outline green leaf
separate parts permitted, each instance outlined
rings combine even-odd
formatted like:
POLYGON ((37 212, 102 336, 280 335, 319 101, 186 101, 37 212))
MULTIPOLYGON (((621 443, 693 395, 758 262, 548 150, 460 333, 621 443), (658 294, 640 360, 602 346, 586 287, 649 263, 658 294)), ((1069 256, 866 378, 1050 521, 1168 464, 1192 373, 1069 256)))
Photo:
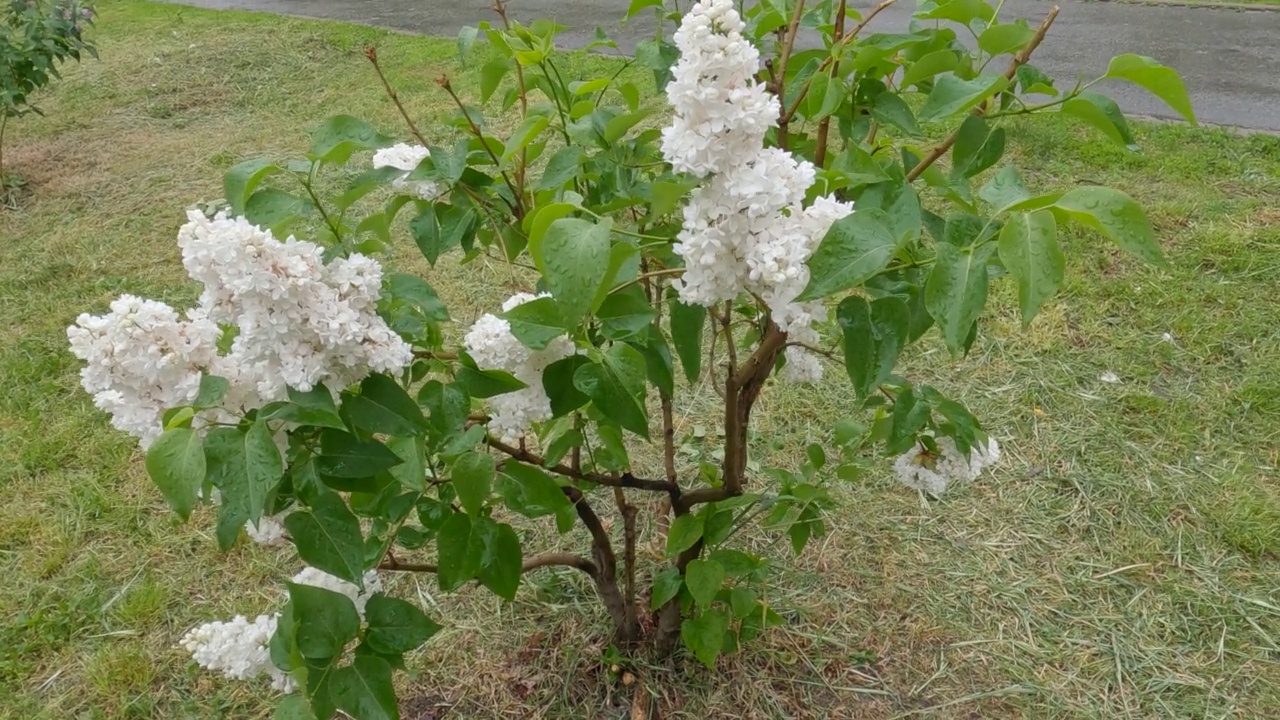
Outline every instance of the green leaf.
POLYGON ((266 188, 255 191, 245 203, 244 217, 253 224, 266 228, 278 228, 309 213, 314 206, 310 201, 276 188, 266 188))
POLYGON ((205 373, 202 375, 196 398, 192 402, 192 406, 198 408, 206 408, 219 407, 229 388, 229 381, 225 378, 205 373))
POLYGON ((328 659, 340 654, 347 643, 357 636, 361 621, 354 603, 346 595, 319 587, 288 582, 292 613, 297 625, 295 636, 297 648, 303 657, 314 659, 328 659))
POLYGON ((338 165, 345 164, 354 152, 388 147, 394 143, 394 139, 381 134, 369 123, 349 115, 339 115, 328 118, 313 134, 310 150, 310 155, 321 161, 338 165))
POLYGON ((860 296, 849 296, 842 301, 837 310, 837 318, 843 333, 843 346, 846 369, 859 399, 867 398, 891 375, 901 351, 909 338, 910 310, 905 302, 895 297, 885 297, 870 303, 860 296))
POLYGON ((553 417, 562 417, 580 408, 589 402, 590 398, 576 387, 573 379, 578 369, 592 362, 584 355, 574 355, 551 364, 543 372, 543 388, 550 400, 553 417))
POLYGON ((697 617, 685 619, 681 626, 681 640, 694 654, 696 658, 709 668, 714 668, 715 662, 723 646, 724 637, 729 625, 729 616, 722 610, 717 609, 705 611, 697 617))
POLYGON ((441 590, 447 592, 457 589, 474 577, 480 569, 483 560, 484 548, 483 538, 477 533, 472 533, 472 523, 468 515, 461 513, 453 513, 441 526, 437 536, 437 545, 439 556, 437 579, 441 590))
POLYGON ((1061 112, 1078 118, 1095 127, 1116 142, 1133 150, 1137 149, 1135 139, 1121 110, 1114 100, 1094 92, 1086 91, 1065 102, 1061 108, 1061 112))
POLYGON ((920 4, 920 9, 914 16, 921 19, 936 19, 949 20, 967 26, 975 20, 980 20, 986 23, 992 21, 996 14, 992 6, 983 0, 927 0, 920 4))
POLYGON ((259 411, 258 418, 262 420, 278 420, 305 426, 331 428, 344 431, 346 427, 338 413, 328 389, 320 384, 305 394, 292 388, 288 388, 289 400, 268 404, 259 411))
POLYGON ((1185 86, 1179 74, 1173 69, 1162 65, 1150 57, 1133 54, 1125 54, 1114 57, 1111 61, 1105 77, 1129 81, 1147 90, 1164 102, 1194 126, 1197 122, 1185 86))
POLYGON ((377 592, 369 598, 365 611, 368 626, 364 639, 374 651, 385 654, 400 654, 409 652, 417 648, 440 630, 440 626, 433 621, 415 605, 400 599, 377 592))
POLYGON ((905 89, 918 84, 942 72, 954 70, 960 61, 956 51, 949 50, 938 50, 925 55, 908 66, 901 80, 900 87, 905 89))
POLYGON ((1003 128, 990 129, 986 121, 976 115, 969 115, 958 131, 952 154, 952 176, 968 178, 978 174, 997 163, 1005 150, 1005 132, 1003 128))
POLYGON ((281 699, 273 715, 273 720, 314 720, 315 717, 305 697, 299 693, 292 693, 281 699))
POLYGON ((450 319, 447 309, 432 286, 424 280, 415 275, 400 273, 385 276, 383 284, 383 299, 388 299, 395 304, 402 304, 413 309, 429 322, 445 322, 450 319))
POLYGON ((637 124, 653 113, 651 109, 643 109, 638 111, 619 115, 606 122, 601 135, 606 142, 612 144, 619 140, 637 124))
POLYGON ((692 547, 702 538, 705 519, 701 514, 688 513, 677 517, 673 520, 668 530, 666 551, 668 556, 674 556, 692 547))
POLYGON ((479 581, 497 595, 508 601, 514 600, 522 574, 523 556, 519 537, 510 525, 503 523, 498 525, 496 535, 493 540, 492 557, 479 571, 479 581))
POLYGON ((705 609, 710 607, 725 578, 724 568, 714 561, 705 559, 694 559, 688 565, 685 572, 685 583, 696 604, 700 607, 705 609))
POLYGON ((574 386, 589 397, 598 410, 625 429, 648 439, 648 423, 645 410, 646 380, 646 365, 644 357, 635 349, 625 344, 615 344, 601 356, 601 362, 582 365, 576 370, 573 377, 574 386))
POLYGON ((170 506, 185 522, 188 518, 197 501, 198 493, 206 478, 206 457, 200 436, 191 428, 174 428, 164 432, 147 449, 145 463, 148 474, 158 487, 170 506))
POLYGON ((374 441, 363 441, 348 432, 327 429, 321 432, 321 452, 315 458, 316 469, 320 474, 340 478, 368 478, 403 462, 401 458, 381 443, 374 441))
POLYGON ((988 285, 987 263, 996 248, 994 244, 986 243, 977 247, 960 248, 945 242, 935 244, 937 255, 934 267, 926 283, 925 302, 928 309, 939 325, 949 349, 956 354, 961 352, 970 333, 986 302, 988 285))
POLYGON ((523 150, 531 144, 548 126, 550 121, 547 116, 530 114, 517 127, 508 138, 505 144, 502 159, 504 163, 512 160, 523 150))
POLYGON ((350 666, 338 668, 332 672, 329 682, 329 691, 336 706, 356 720, 398 720, 400 716, 392 680, 392 668, 386 660, 372 655, 357 655, 350 666))
POLYGON ((204 445, 209 480, 222 491, 225 503, 240 509, 248 521, 256 522, 261 515, 269 495, 283 475, 283 461, 266 422, 258 419, 245 433, 236 428, 217 428, 207 434, 204 445))
POLYGON ((499 484, 499 492, 510 509, 530 518, 537 518, 572 510, 572 504, 552 477, 539 468, 511 460, 503 464, 499 484))
POLYGON ((224 196, 235 215, 243 215, 248 198, 264 180, 272 174, 284 172, 284 169, 264 158, 259 158, 246 161, 232 167, 223 175, 224 196))
POLYGON ((1027 199, 1031 196, 1025 187, 1017 170, 1012 166, 1004 166, 979 190, 979 197, 989 203, 999 211, 1008 206, 1027 199))
POLYGON ((687 305, 679 301, 677 297, 673 296, 669 302, 671 339, 687 378, 691 384, 696 382, 700 374, 703 332, 708 309, 699 305, 687 305))
POLYGON ((1019 300, 1024 326, 1029 324, 1041 306, 1056 290, 1064 279, 1065 257, 1056 239, 1056 223, 1052 212, 1042 210, 1029 213, 1017 213, 1010 216, 999 235, 999 255, 1003 264, 1018 282, 1019 300))
POLYGON ((408 489, 421 492, 426 489, 425 481, 426 469, 423 444, 420 437, 414 436, 394 436, 387 439, 386 446, 391 450, 403 461, 399 464, 391 467, 388 471, 395 479, 408 489))
POLYGON ((552 223, 536 249, 531 242, 529 249, 539 267, 544 268, 544 279, 561 312, 562 322, 571 327, 590 309, 598 289, 604 281, 609 266, 610 250, 610 224, 607 220, 597 223, 575 218, 561 218, 552 223))
POLYGON ((877 208, 858 210, 834 223, 808 261, 811 277, 808 285, 798 299, 808 300, 826 297, 864 282, 886 267, 898 244, 888 227, 889 220, 885 212, 877 208))
POLYGON ((479 216, 473 208, 443 203, 426 204, 423 209, 410 223, 410 232, 420 250, 431 265, 435 265, 440 256, 457 247, 469 247, 475 234, 479 216))
POLYGON ((597 315, 601 322, 601 332, 608 340, 624 340, 646 329, 656 315, 656 313, 645 297, 643 290, 637 285, 632 285, 623 290, 610 294, 599 307, 597 315))
POLYGON ((463 26, 459 31, 457 42, 460 62, 465 68, 470 51, 476 41, 478 34, 478 28, 473 26, 463 26))
POLYGON ((733 588, 730 593, 730 603, 734 617, 744 618, 754 610, 758 603, 758 596, 756 592, 749 587, 738 585, 733 588))
POLYGON ((677 596, 684 583, 684 579, 677 568, 668 566, 654 575, 650 603, 651 610, 657 610, 677 596))
POLYGON ((422 434, 426 427, 426 421, 417 404, 395 380, 384 374, 373 374, 366 377, 361 383, 359 394, 343 393, 343 410, 353 426, 369 433, 409 436, 422 434))
POLYGON ((582 148, 576 146, 567 146, 557 151, 549 160, 535 189, 539 191, 553 190, 561 188, 578 174, 583 154, 582 148))
POLYGON ((989 73, 980 75, 970 80, 963 80, 953 72, 946 72, 937 76, 934 86, 918 115, 920 120, 926 122, 943 120, 976 107, 983 101, 1004 89, 1008 82, 1002 75, 989 73))
POLYGON ((525 388, 527 384, 505 371, 497 370, 483 370, 462 365, 456 369, 455 376, 455 381, 464 388, 469 396, 475 398, 488 398, 516 391, 525 388))
POLYGON ((911 137, 919 137, 922 133, 915 115, 908 104, 895 93, 886 91, 877 95, 870 110, 872 117, 879 122, 898 128, 911 137))
POLYGON ((1073 219, 1105 235, 1116 243, 1121 249, 1157 266, 1165 266, 1165 260, 1155 239, 1153 230, 1142 209, 1134 200, 1122 192, 1109 188, 1097 186, 1088 186, 1074 189, 1064 195, 1054 204, 1054 208, 1065 213, 1073 219))
POLYGON ((480 77, 480 84, 481 102, 485 103, 497 89, 506 75, 511 70, 511 60, 507 58, 497 58, 485 64, 481 70, 480 77))
POLYGON ((850 143, 836 159, 832 168, 842 173, 849 182, 854 185, 870 184, 888 181, 890 178, 883 168, 871 155, 866 149, 855 143, 850 143))
POLYGON ((993 57, 1018 51, 1025 46, 1034 36, 1036 32, 1028 27, 1025 20, 1020 20, 1015 23, 993 25, 984 29, 978 39, 978 45, 980 49, 993 57))
POLYGON ((660 396, 670 398, 674 396, 674 384, 673 363, 670 349, 665 338, 660 332, 655 331, 650 333, 646 344, 633 343, 633 347, 641 351, 645 359, 647 379, 659 391, 660 396))
POLYGON ((493 480, 495 476, 495 464, 493 458, 486 453, 472 452, 461 455, 455 462, 452 469, 452 483, 459 500, 466 512, 473 517, 479 516, 491 492, 493 480))
POLYGON ((626 18, 631 18, 645 8, 654 7, 662 8, 666 0, 632 0, 629 6, 626 14, 626 18))
POLYGON ((1057 97, 1060 93, 1053 85, 1055 80, 1037 68, 1028 64, 1018 65, 1015 77, 1018 87, 1023 94, 1042 94, 1057 97))
POLYGON ((283 522, 292 539, 300 557, 307 564, 359 586, 363 586, 364 562, 364 543, 359 522, 337 493, 325 493, 312 498, 309 511, 295 511, 285 516, 283 522))
POLYGON ((512 334, 523 344, 530 349, 539 350, 545 349, 552 339, 564 334, 575 323, 566 323, 557 302, 553 298, 541 297, 521 304, 500 315, 509 322, 512 334))

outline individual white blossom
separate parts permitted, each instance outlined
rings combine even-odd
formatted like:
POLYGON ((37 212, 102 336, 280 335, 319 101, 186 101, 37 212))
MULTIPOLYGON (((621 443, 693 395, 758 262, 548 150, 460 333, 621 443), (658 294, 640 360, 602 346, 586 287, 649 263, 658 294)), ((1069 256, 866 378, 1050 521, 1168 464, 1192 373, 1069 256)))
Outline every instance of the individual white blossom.
POLYGON ((673 283, 686 303, 708 306, 750 292, 764 299, 775 322, 785 331, 805 328, 824 318, 821 303, 796 302, 809 282, 808 260, 833 223, 853 211, 852 204, 821 196, 806 208, 803 202, 816 177, 816 167, 782 149, 764 147, 765 133, 777 121, 778 103, 755 79, 760 55, 741 34, 744 25, 730 0, 710 0, 693 5, 675 36, 681 55, 666 93, 675 113, 672 125, 664 130, 662 151, 674 169, 707 178, 691 195, 674 251, 685 260, 685 273, 673 283))
POLYGON ((230 386, 219 410, 203 411, 194 426, 209 420, 231 420, 243 411, 285 398, 290 387, 306 392, 321 382, 338 389, 374 372, 396 372, 412 361, 412 349, 376 314, 382 279, 381 264, 359 254, 325 263, 321 246, 291 238, 281 241, 245 220, 220 214, 211 219, 193 210, 178 235, 184 267, 192 278, 204 285, 199 304, 182 318, 170 306, 126 295, 113 302, 109 313, 102 316, 81 315, 67 331, 72 352, 86 363, 80 379, 98 407, 111 414, 114 426, 137 437, 144 448, 161 433, 163 412, 194 401, 203 372, 228 379, 230 386), (217 345, 224 326, 236 328, 229 352, 220 355, 217 345))
POLYGON ((283 522, 283 518, 292 511, 291 509, 276 515, 263 515, 256 524, 250 521, 245 524, 245 532, 250 539, 257 544, 269 547, 281 546, 287 543, 287 534, 283 522))
POLYGON ((371 596, 382 589, 381 579, 375 570, 368 570, 363 577, 364 587, 363 591, 354 584, 313 567, 306 567, 291 579, 294 584, 308 585, 332 591, 347 596, 355 605, 363 620, 366 605, 371 596))
POLYGON ((241 680, 251 680, 263 675, 270 676, 272 688, 289 693, 295 688, 292 678, 274 665, 270 659, 269 642, 278 624, 278 614, 259 616, 251 621, 243 616, 237 616, 226 622, 210 622, 191 629, 178 644, 192 654, 192 660, 205 669, 221 672, 225 677, 241 680))
POLYGON ((201 380, 201 371, 214 361, 221 332, 216 323, 200 317, 183 319, 169 305, 124 294, 110 304, 110 313, 100 316, 81 314, 67 332, 72 353, 86 363, 80 372, 82 388, 92 395, 96 406, 109 414, 115 427, 136 437, 145 449, 162 431, 161 417, 167 409, 188 404, 195 399, 201 380))
POLYGON ((934 439, 938 450, 935 455, 918 443, 895 460, 894 469, 900 481, 909 487, 940 497, 950 484, 970 482, 977 478, 982 471, 996 464, 1000 457, 1000 449, 997 441, 992 437, 984 444, 980 443, 973 446, 967 458, 958 448, 952 438, 944 436, 934 439))
POLYGON ((403 171, 402 175, 393 180, 393 188, 407 191, 425 200, 433 200, 441 195, 439 184, 429 180, 409 181, 406 176, 418 167, 423 160, 430 156, 429 150, 422 146, 400 143, 391 147, 378 150, 373 156, 373 167, 377 169, 390 167, 403 171))
MULTIPOLYGON (((484 314, 474 323, 464 337, 464 347, 480 369, 506 371, 526 384, 525 388, 493 397, 488 400, 490 412, 489 430, 507 442, 513 442, 526 435, 533 423, 547 420, 552 417, 550 401, 542 385, 542 375, 547 366, 576 352, 573 342, 565 336, 556 337, 543 350, 532 350, 523 345, 511 332, 509 321, 491 314, 484 314)), ((504 312, 524 303, 547 295, 519 293, 506 300, 501 307, 504 312)))

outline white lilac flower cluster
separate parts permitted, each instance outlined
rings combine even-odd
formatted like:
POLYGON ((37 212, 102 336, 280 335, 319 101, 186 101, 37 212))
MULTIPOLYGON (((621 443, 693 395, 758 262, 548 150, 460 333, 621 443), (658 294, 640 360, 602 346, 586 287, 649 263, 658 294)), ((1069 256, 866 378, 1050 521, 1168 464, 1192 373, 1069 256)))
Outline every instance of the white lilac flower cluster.
MULTIPOLYGON (((190 653, 194 662, 206 670, 218 671, 228 678, 243 680, 251 680, 265 675, 270 678, 272 688, 285 692, 291 692, 296 688, 293 679, 274 665, 270 659, 269 642, 277 627, 279 614, 260 615, 252 620, 240 615, 227 622, 218 621, 207 623, 192 629, 180 640, 179 645, 190 653)), ((362 592, 357 586, 309 566, 292 578, 294 583, 319 587, 346 595, 355 603, 362 617, 369 597, 381 590, 381 582, 375 571, 370 571, 364 576, 365 588, 362 592)))
POLYGON ((979 476, 982 471, 996 464, 1000 457, 1000 446, 994 438, 989 438, 986 443, 973 446, 967 458, 958 448, 951 437, 934 438, 938 451, 935 455, 918 443, 911 449, 897 458, 894 463, 894 470, 899 480, 908 487, 939 496, 953 483, 971 482, 979 476))
MULTIPOLYGON (((464 337, 464 347, 480 369, 506 371, 526 384, 526 388, 489 398, 490 413, 489 430, 507 442, 513 442, 524 436, 534 423, 550 419, 552 415, 550 400, 543 387, 542 374, 548 365, 575 354, 576 349, 572 341, 564 336, 555 337, 543 350, 533 350, 526 347, 512 334, 508 321, 491 314, 485 314, 474 323, 464 337)), ((502 310, 506 312, 522 304, 547 295, 535 295, 520 292, 503 303, 502 310)))
POLYGON ((324 263, 322 247, 290 237, 283 242, 241 218, 233 220, 222 213, 211 219, 193 210, 178 235, 187 274, 204 285, 199 304, 182 315, 167 305, 126 295, 113 302, 106 316, 80 315, 67 332, 72 352, 86 364, 81 373, 82 385, 117 428, 136 436, 145 449, 162 431, 163 411, 194 401, 204 372, 228 379, 230 388, 220 409, 203 413, 200 420, 225 419, 227 411, 241 411, 285 398, 289 387, 307 392, 322 381, 338 389, 374 371, 396 372, 412 361, 412 349, 377 315, 376 304, 381 291, 382 271, 378 262, 358 254, 324 263), (224 325, 237 329, 228 353, 220 354, 218 347, 224 325))
POLYGON ((430 156, 429 150, 422 146, 400 143, 391 147, 378 150, 373 157, 373 165, 374 169, 393 168, 404 172, 392 181, 393 188, 411 193, 424 200, 433 200, 440 196, 441 190, 438 184, 429 180, 409 181, 406 176, 418 167, 423 160, 430 156))
MULTIPOLYGON (((730 0, 705 0, 692 6, 674 37, 681 55, 666 92, 676 116, 663 132, 662 152, 674 169, 707 179, 691 196, 675 250, 685 260, 685 273, 675 284, 684 302, 708 306, 750 291, 765 300, 779 328, 792 334, 826 318, 822 302, 796 302, 809 281, 808 259, 834 222, 854 211, 852 204, 823 195, 806 208, 803 201, 816 176, 815 166, 781 149, 764 147, 765 133, 778 121, 779 103, 755 78, 759 65, 759 52, 741 35, 745 26, 730 0)), ((821 376, 821 364, 801 347, 790 347, 787 353, 791 377, 813 381, 821 376)))

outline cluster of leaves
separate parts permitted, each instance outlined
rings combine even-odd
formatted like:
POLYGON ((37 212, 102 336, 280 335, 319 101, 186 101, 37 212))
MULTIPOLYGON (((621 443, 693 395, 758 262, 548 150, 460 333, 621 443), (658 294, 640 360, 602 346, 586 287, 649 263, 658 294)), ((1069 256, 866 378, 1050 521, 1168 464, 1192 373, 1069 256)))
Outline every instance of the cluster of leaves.
POLYGON ((0 63, 4 64, 0 77, 0 101, 5 117, 19 116, 28 112, 40 112, 31 102, 31 95, 59 77, 58 66, 69 59, 79 61, 82 55, 96 56, 96 49, 85 37, 84 32, 92 26, 94 15, 90 5, 74 0, 10 0, 2 10, 3 31, 0 35, 0 63))
MULTIPOLYGON (((419 355, 403 376, 370 375, 357 386, 299 392, 201 436, 189 426, 195 410, 217 404, 226 384, 210 376, 195 406, 170 413, 169 428, 148 454, 148 469, 178 512, 188 514, 201 488, 222 491, 218 541, 231 546, 244 523, 292 507, 285 526, 303 561, 357 585, 368 568, 434 572, 443 592, 475 582, 510 600, 526 571, 557 564, 589 574, 625 647, 639 642, 638 606, 655 612, 654 642, 665 651, 677 637, 706 665, 781 619, 760 594, 769 580, 768 559, 730 546, 737 531, 751 523, 788 538, 795 553, 823 531, 831 481, 856 478, 873 443, 892 455, 948 435, 963 452, 986 439, 978 422, 961 404, 893 373, 903 350, 935 325, 951 351, 962 354, 974 343, 990 283, 1007 273, 1015 280, 1028 323, 1061 282, 1066 262, 1055 231, 1069 221, 1093 228, 1144 260, 1162 261, 1142 209, 1119 191, 1095 186, 1033 195, 1010 165, 995 170, 1006 148, 1001 118, 1040 112, 1067 112, 1125 145, 1134 139, 1116 105, 1083 83, 1065 92, 1027 61, 1049 25, 1003 22, 985 0, 925 1, 908 33, 868 33, 845 3, 766 0, 746 8, 750 37, 764 47, 776 40, 779 57, 764 74, 784 107, 771 142, 814 161, 819 179, 814 191, 856 201, 858 211, 835 224, 810 261, 812 280, 804 296, 835 306, 831 353, 842 358, 862 415, 836 422, 830 445, 811 445, 801 468, 762 468, 750 456, 750 407, 782 360, 786 339, 755 297, 711 309, 681 304, 668 282, 682 267, 673 249, 684 199, 696 183, 660 162, 658 130, 645 120, 661 106, 627 69, 633 63, 649 67, 660 90, 676 57, 668 41, 652 39, 610 76, 567 80, 559 70, 553 23, 481 25, 458 38, 465 59, 481 35, 492 51, 469 106, 444 77, 440 87, 458 102, 451 144, 429 142, 406 114, 407 125, 431 155, 405 178, 389 169, 361 172, 341 196, 324 202, 316 192, 318 174, 393 141, 366 123, 342 115, 316 131, 308 157, 287 163, 250 160, 226 174, 226 196, 232 210, 275 230, 308 229, 335 253, 379 251, 402 226, 432 265, 447 253, 494 258, 528 268, 530 285, 550 294, 502 314, 521 343, 535 350, 564 334, 580 352, 549 366, 541 379, 555 417, 535 428, 539 454, 486 434, 482 400, 526 387, 509 373, 480 368, 463 350, 443 347, 446 305, 422 277, 389 275, 380 310, 419 355), (691 473, 678 468, 671 412, 680 373, 692 383, 709 374, 724 393, 723 448, 691 473), (665 541, 670 564, 650 571, 635 564, 637 491, 665 494, 674 515, 665 541), (531 553, 510 518, 553 519, 560 534, 585 529, 592 549, 585 555, 531 553), (433 201, 402 191, 370 213, 362 199, 396 179, 434 182, 443 192, 433 201), (654 480, 631 461, 629 447, 657 440, 666 463, 654 480), (521 116, 513 131, 500 134, 487 123, 484 105, 521 116), (596 511, 602 497, 617 503, 623 549, 596 511), (822 34, 821 48, 791 51, 797 27, 822 34), (282 457, 271 437, 284 428, 289 449, 282 457), (652 579, 647 594, 633 587, 645 575, 652 579), (961 43, 960 32, 974 35, 976 51, 961 43)), ((341 709, 357 718, 396 717, 389 671, 431 634, 435 625, 409 604, 375 595, 363 627, 349 600, 326 591, 290 586, 291 601, 271 648, 279 666, 294 671, 317 718, 341 709)), ((1145 86, 1191 118, 1177 74, 1147 58, 1128 55, 1114 59, 1106 76, 1145 86)), ((285 702, 302 716, 307 701, 296 695, 285 702)), ((635 0, 633 14, 660 1, 635 0)))

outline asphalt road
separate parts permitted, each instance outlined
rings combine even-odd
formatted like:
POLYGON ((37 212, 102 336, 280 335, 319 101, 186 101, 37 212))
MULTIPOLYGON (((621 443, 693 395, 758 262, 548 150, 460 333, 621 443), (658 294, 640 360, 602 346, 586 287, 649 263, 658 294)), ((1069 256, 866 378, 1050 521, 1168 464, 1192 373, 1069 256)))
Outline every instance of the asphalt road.
MULTIPOLYGON (((1149 56, 1180 71, 1186 83, 1197 115, 1201 122, 1261 130, 1280 131, 1280 11, 1246 11, 1200 7, 1160 6, 1096 1, 1058 0, 1062 12, 1032 61, 1068 87, 1078 75, 1090 79, 1103 73, 1111 56, 1129 51, 1149 56)), ((455 35, 462 26, 493 18, 490 0, 174 0, 187 4, 213 8, 234 8, 357 22, 426 34, 455 35)), ((511 0, 510 13, 521 21, 547 17, 572 29, 560 37, 565 44, 585 44, 593 38, 595 27, 604 27, 625 49, 654 32, 650 17, 619 26, 630 0, 511 0)), ((1122 83, 1102 88, 1129 113, 1171 119, 1175 114, 1144 91, 1122 83)), ((1040 0, 1006 0, 1001 18, 1025 17, 1037 24, 1055 3, 1040 0)), ((915 2, 903 0, 880 14, 870 25, 873 30, 892 31, 906 27, 915 2)), ((876 0, 853 0, 854 7, 872 8, 876 0)))

